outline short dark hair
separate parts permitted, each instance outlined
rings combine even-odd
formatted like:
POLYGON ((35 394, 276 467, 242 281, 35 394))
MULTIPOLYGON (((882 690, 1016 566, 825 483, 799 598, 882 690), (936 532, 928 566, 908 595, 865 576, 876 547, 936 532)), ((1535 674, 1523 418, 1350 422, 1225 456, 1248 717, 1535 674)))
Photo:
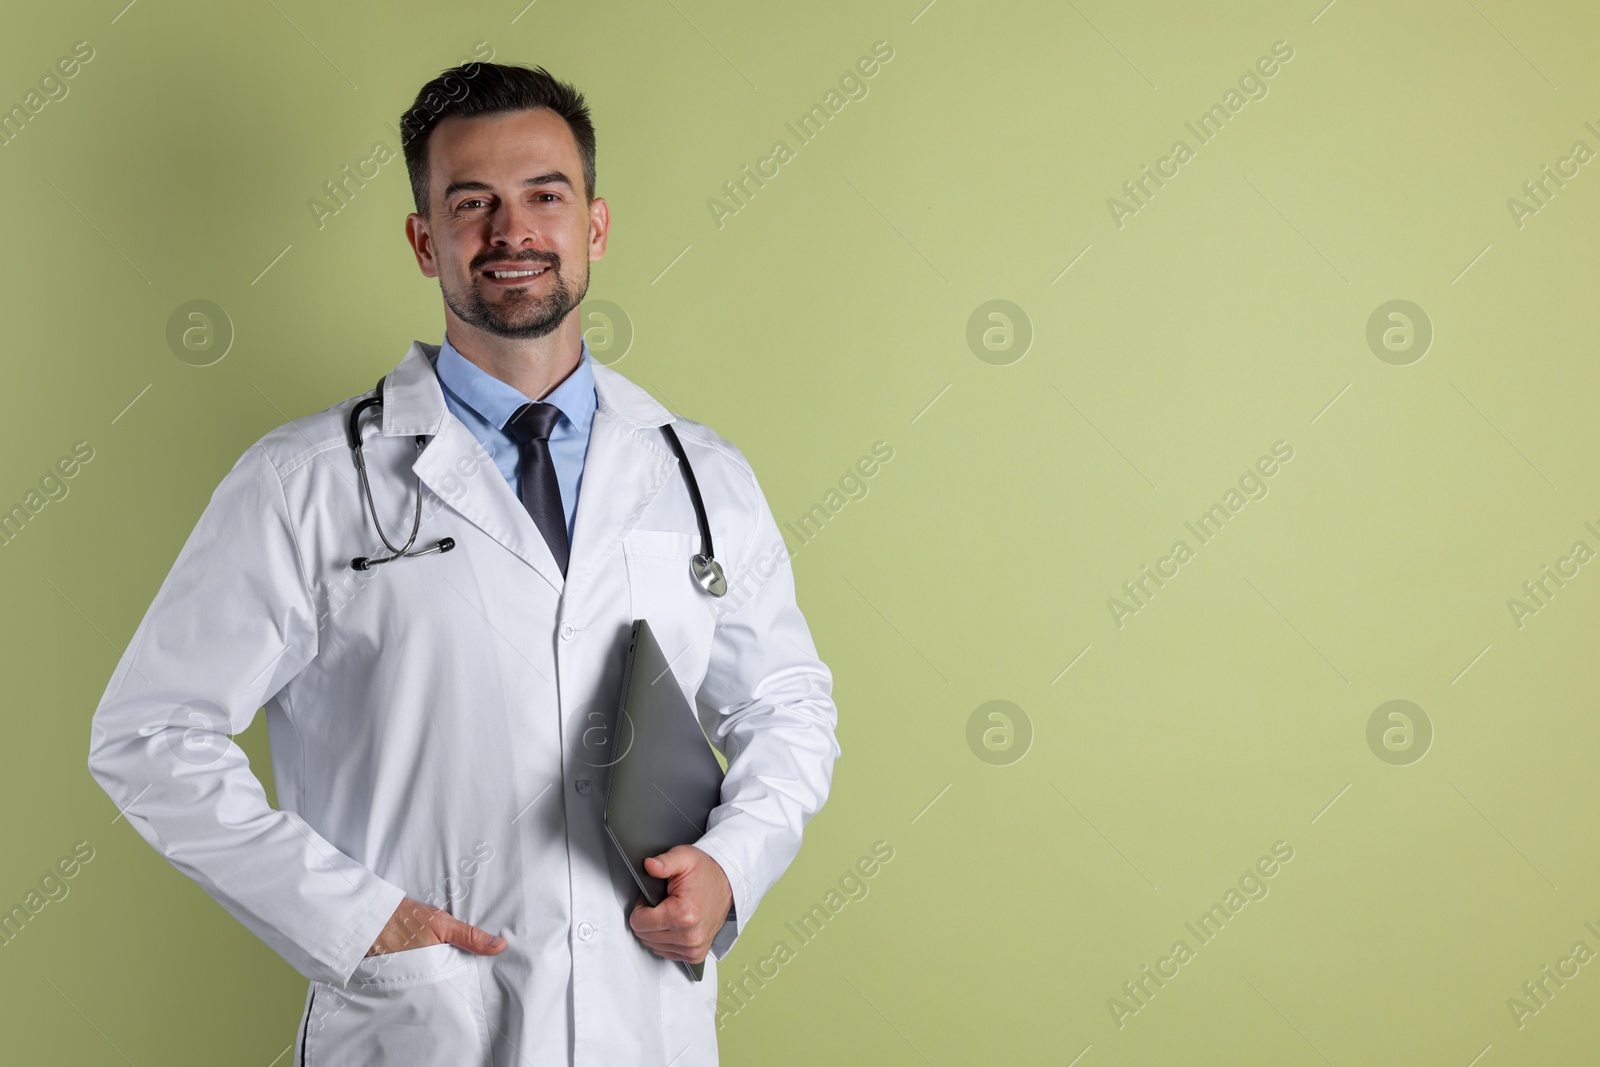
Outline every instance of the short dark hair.
POLYGON ((541 108, 551 109, 566 122, 574 137, 582 163, 586 198, 591 204, 595 197, 596 173, 596 135, 586 102, 578 89, 555 78, 545 69, 478 61, 448 69, 422 87, 411 107, 399 119, 403 149, 417 213, 429 216, 428 145, 433 129, 446 118, 463 118, 541 108))

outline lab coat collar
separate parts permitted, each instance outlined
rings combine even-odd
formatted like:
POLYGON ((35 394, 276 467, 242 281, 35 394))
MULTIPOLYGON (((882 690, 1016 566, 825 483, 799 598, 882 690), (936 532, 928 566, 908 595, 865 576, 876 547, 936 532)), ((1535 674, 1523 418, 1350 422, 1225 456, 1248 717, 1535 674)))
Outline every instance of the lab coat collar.
POLYGON ((432 438, 413 463, 413 471, 443 502, 530 566, 565 598, 582 592, 672 473, 677 462, 659 433, 640 432, 674 420, 672 415, 646 391, 601 363, 593 366, 597 406, 590 434, 567 574, 564 579, 544 539, 516 495, 468 429, 448 411, 432 362, 441 346, 415 341, 400 364, 385 378, 382 433, 387 436, 424 434, 432 438))
MULTIPOLYGON (((433 363, 440 349, 439 345, 414 340, 402 361, 384 380, 382 435, 389 436, 421 434, 431 436, 439 434, 448 412, 433 363)), ((673 420, 671 413, 644 389, 598 361, 591 362, 599 411, 606 411, 634 428, 659 426, 673 420)))

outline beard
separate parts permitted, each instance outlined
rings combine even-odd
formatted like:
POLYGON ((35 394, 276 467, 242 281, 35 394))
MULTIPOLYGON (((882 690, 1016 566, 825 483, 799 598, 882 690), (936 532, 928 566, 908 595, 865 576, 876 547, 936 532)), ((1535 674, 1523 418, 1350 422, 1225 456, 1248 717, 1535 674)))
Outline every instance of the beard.
POLYGON ((528 269, 535 269, 542 264, 548 264, 549 288, 545 295, 537 295, 533 288, 545 278, 530 279, 527 286, 507 288, 498 305, 486 296, 484 286, 489 285, 476 270, 465 286, 453 293, 440 275, 440 287, 445 303, 455 315, 468 325, 500 337, 521 339, 543 337, 556 330, 572 310, 579 306, 587 292, 589 278, 586 270, 576 294, 560 269, 559 261, 548 258, 528 261, 528 269))

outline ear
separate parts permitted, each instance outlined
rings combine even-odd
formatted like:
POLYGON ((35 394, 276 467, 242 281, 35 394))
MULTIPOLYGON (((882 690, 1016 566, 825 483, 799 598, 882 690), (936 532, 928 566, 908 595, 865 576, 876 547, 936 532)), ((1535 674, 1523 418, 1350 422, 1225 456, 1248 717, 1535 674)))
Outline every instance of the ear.
POLYGON ((590 228, 589 249, 589 260, 593 262, 603 258, 609 234, 609 206, 603 198, 597 197, 589 206, 589 224, 590 228))
POLYGON ((406 237, 413 250, 421 273, 426 277, 435 278, 439 273, 435 248, 432 240, 428 222, 422 215, 412 212, 406 218, 406 237))

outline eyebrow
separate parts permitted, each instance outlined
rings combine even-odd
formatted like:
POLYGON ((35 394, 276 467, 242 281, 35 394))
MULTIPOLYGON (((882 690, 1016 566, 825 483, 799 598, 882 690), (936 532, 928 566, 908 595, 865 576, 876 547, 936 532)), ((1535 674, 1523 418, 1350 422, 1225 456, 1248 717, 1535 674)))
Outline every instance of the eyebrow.
MULTIPOLYGON (((442 200, 447 202, 458 193, 470 191, 479 192, 493 192, 493 187, 484 182, 467 180, 450 183, 443 191, 442 200)), ((571 191, 575 191, 573 184, 563 172, 553 171, 526 179, 522 184, 524 188, 542 185, 564 185, 571 191)))

